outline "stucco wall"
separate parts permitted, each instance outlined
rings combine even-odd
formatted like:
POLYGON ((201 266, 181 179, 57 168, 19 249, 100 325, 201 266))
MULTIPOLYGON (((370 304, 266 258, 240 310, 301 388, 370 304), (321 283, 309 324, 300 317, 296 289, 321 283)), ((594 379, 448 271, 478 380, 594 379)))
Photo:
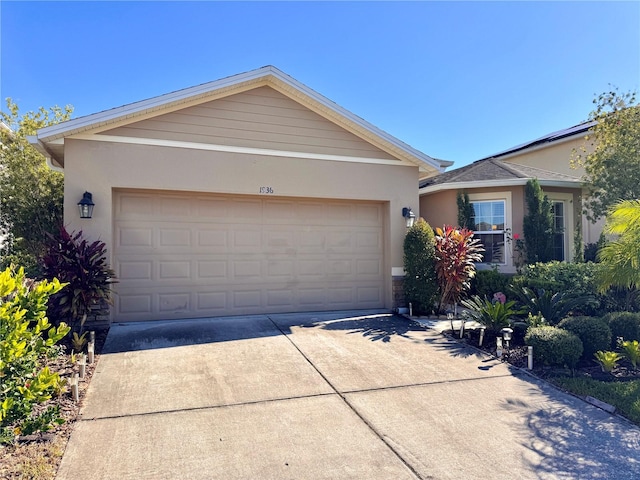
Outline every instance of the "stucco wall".
POLYGON ((385 221, 385 267, 388 277, 385 306, 392 307, 391 277, 392 268, 400 268, 404 265, 402 245, 406 231, 405 222, 401 214, 402 207, 418 205, 418 168, 409 166, 376 165, 346 162, 205 151, 190 149, 87 141, 68 139, 65 146, 65 223, 70 230, 82 230, 92 239, 101 238, 111 253, 113 240, 113 208, 112 193, 114 188, 127 188, 260 195, 260 187, 270 187, 274 193, 270 196, 327 198, 382 201, 388 203, 385 221), (76 205, 84 191, 92 192, 95 205, 93 219, 79 220, 76 205))

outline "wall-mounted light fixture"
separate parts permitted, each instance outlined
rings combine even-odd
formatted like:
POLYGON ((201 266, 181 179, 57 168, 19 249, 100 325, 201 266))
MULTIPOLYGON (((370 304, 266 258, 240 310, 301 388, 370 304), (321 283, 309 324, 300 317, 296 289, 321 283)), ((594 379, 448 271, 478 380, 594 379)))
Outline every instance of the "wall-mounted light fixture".
POLYGON ((83 197, 77 205, 79 209, 80 218, 88 218, 88 219, 92 218, 93 209, 95 204, 92 200, 92 194, 89 192, 84 192, 83 197))
POLYGON ((407 228, 411 228, 414 224, 415 222, 416 216, 410 207, 403 207, 402 212, 402 214, 406 221, 406 226, 407 228))

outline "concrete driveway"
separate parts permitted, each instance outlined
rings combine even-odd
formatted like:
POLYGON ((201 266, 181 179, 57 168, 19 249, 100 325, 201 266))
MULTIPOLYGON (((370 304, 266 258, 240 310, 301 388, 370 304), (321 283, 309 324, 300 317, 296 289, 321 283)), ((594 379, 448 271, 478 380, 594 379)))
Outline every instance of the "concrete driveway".
POLYGON ((377 312, 343 312, 339 313, 294 314, 113 325, 59 471, 58 480, 94 479, 459 479, 640 479, 640 429, 494 360, 401 317, 377 312))

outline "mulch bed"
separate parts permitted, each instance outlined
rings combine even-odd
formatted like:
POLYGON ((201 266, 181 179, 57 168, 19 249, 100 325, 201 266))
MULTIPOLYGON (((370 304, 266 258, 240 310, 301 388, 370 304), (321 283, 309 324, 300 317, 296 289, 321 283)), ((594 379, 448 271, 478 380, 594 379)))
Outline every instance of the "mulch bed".
MULTIPOLYGON (((96 331, 94 364, 86 364, 84 379, 79 381, 79 402, 74 402, 69 385, 61 396, 53 398, 39 408, 45 409, 51 405, 59 405, 62 418, 66 421, 49 432, 18 437, 13 445, 0 445, 0 478, 9 480, 26 478, 35 479, 50 479, 54 478, 67 443, 79 414, 81 406, 107 336, 108 330, 96 331)), ((79 372, 79 366, 70 364, 70 354, 72 350, 69 334, 62 343, 65 352, 49 362, 49 368, 58 373, 67 380, 75 373, 79 372)))
MULTIPOLYGON (((578 364, 574 373, 565 368, 541 367, 534 365, 534 370, 536 375, 542 378, 547 378, 555 376, 564 376, 571 375, 587 377, 595 380, 608 382, 640 380, 640 370, 634 370, 623 362, 611 372, 603 372, 600 366, 594 362, 582 363, 578 364)), ((528 348, 523 343, 522 339, 515 337, 509 349, 503 349, 503 355, 502 360, 516 367, 526 369, 528 364, 528 348)), ((496 346, 495 337, 484 339, 483 346, 479 346, 479 332, 471 330, 465 332, 462 339, 459 338, 459 331, 449 331, 443 332, 448 336, 462 342, 479 349, 491 355, 496 355, 495 344, 496 346)))

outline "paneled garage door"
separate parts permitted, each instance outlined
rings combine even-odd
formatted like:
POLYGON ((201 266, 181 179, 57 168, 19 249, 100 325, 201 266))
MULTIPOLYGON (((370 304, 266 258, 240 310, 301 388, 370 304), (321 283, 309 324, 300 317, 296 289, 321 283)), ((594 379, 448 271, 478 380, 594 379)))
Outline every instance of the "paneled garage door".
POLYGON ((116 321, 203 317, 207 316, 383 307, 384 302, 383 254, 384 248, 383 221, 383 204, 377 203, 214 195, 161 192, 117 191, 114 196, 114 265, 119 281, 115 298, 116 321))

